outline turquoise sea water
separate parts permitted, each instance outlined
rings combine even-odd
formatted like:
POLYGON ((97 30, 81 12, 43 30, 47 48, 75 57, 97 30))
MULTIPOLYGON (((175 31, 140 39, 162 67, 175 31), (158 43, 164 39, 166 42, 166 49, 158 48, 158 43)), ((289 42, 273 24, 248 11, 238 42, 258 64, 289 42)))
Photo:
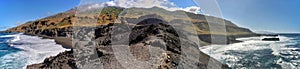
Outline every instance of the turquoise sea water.
POLYGON ((58 45, 53 41, 55 40, 47 39, 41 39, 41 37, 31 36, 25 35, 18 33, 0 33, 0 69, 25 69, 27 65, 33 64, 40 63, 46 58, 48 57, 57 55, 60 52, 67 50, 60 46, 62 45, 58 45))

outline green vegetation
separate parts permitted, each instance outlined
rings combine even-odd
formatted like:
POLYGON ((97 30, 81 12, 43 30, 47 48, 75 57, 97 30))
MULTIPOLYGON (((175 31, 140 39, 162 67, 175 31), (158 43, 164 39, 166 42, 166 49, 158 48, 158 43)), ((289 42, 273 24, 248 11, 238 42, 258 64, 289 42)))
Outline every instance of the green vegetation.
POLYGON ((117 7, 106 7, 101 10, 96 11, 98 12, 101 12, 101 14, 110 15, 119 15, 123 10, 123 8, 117 7))

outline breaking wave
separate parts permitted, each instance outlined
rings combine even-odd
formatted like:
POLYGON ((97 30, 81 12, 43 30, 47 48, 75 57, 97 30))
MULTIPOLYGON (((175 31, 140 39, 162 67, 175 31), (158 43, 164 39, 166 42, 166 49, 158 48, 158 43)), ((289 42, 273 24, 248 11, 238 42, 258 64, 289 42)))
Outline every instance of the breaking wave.
POLYGON ((264 69, 276 68, 291 69, 295 69, 300 68, 300 38, 299 40, 300 35, 281 35, 277 37, 280 38, 280 41, 262 41, 263 38, 269 38, 266 36, 256 37, 242 38, 236 39, 244 42, 225 45, 215 45, 205 46, 200 48, 203 52, 213 57, 222 62, 227 64, 231 67, 233 68, 252 69, 257 69, 255 68, 264 69))
MULTIPOLYGON (((2 50, 0 51, 10 51, 8 52, 0 52, 1 53, 5 53, 0 56, 0 68, 13 69, 25 69, 27 65, 29 65, 43 62, 44 59, 51 56, 54 56, 60 53, 61 52, 68 50, 68 49, 63 48, 61 45, 56 44, 54 40, 50 39, 42 39, 41 37, 33 36, 19 34, 16 34, 12 35, 6 35, 0 36, 0 38, 10 38, 4 43, 8 46, 2 50), (5 50, 6 49, 8 50, 5 50)), ((0 47, 5 47, 4 45, 0 47)))

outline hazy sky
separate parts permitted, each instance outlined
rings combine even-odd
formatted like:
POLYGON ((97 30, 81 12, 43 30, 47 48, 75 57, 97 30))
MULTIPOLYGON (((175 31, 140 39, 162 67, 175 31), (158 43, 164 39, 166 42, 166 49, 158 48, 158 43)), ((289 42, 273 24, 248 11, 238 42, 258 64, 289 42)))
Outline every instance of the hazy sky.
POLYGON ((0 0, 0 30, 3 29, 1 30, 8 28, 16 26, 19 24, 29 21, 41 18, 58 13, 66 11, 78 5, 79 4, 79 0, 0 0))
MULTIPOLYGON (((261 31, 282 32, 300 32, 300 8, 299 10, 300 4, 300 0, 217 0, 224 18, 229 20, 240 26, 244 27, 249 28, 254 31, 261 31)), ((80 0, 0 0, 0 30, 9 28, 28 21, 33 20, 55 14, 61 12, 66 11, 80 4, 80 0)), ((197 5, 191 0, 168 0, 173 3, 180 8, 184 8, 197 5)), ((109 0, 102 0, 105 1, 111 1, 109 0)))
POLYGON ((249 28, 254 31, 262 31, 281 32, 300 32, 300 0, 217 0, 221 8, 224 18, 232 21, 236 24, 243 27, 249 28))

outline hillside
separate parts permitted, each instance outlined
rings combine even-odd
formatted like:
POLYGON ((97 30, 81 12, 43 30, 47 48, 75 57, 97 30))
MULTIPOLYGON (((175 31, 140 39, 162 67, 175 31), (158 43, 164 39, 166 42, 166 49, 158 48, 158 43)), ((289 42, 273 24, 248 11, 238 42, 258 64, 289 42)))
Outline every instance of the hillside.
MULTIPOLYGON (((56 37, 69 35, 71 31, 66 29, 71 29, 72 26, 76 26, 75 25, 74 23, 76 18, 79 19, 92 19, 97 20, 97 23, 93 23, 98 26, 102 25, 106 25, 110 23, 119 23, 120 19, 123 18, 128 22, 130 23, 130 20, 133 20, 139 17, 152 14, 156 14, 162 16, 165 20, 170 22, 178 20, 189 21, 191 21, 195 26, 195 28, 197 32, 197 34, 222 34, 233 35, 250 34, 254 34, 253 32, 248 29, 240 27, 239 27, 230 21, 210 16, 206 16, 201 14, 197 14, 181 11, 176 11, 174 12, 168 11, 164 9, 156 7, 152 8, 131 8, 127 9, 119 7, 107 7, 103 9, 97 9, 95 10, 82 13, 76 13, 76 9, 72 9, 66 12, 61 13, 41 19, 34 21, 30 21, 22 25, 6 30, 9 32, 23 32, 29 34, 37 34, 51 36, 56 37), (210 18, 218 20, 224 20, 226 27, 226 33, 210 32, 208 23, 205 18, 210 18), (98 14, 96 15, 89 15, 91 14, 98 14), (170 18, 174 20, 167 19, 170 18), (97 12, 101 12, 102 13, 97 13, 97 12), (87 15, 84 14, 87 13, 87 15)), ((87 26, 83 24, 79 26, 87 26)), ((188 28, 187 31, 189 31, 188 28)))
MULTIPOLYGON (((234 39, 238 37, 254 36, 256 34, 248 29, 239 27, 231 22, 230 21, 215 17, 181 11, 168 11, 164 9, 156 7, 152 8, 127 8, 127 9, 119 7, 106 7, 102 9, 91 9, 87 11, 78 7, 76 9, 72 9, 68 11, 34 21, 31 21, 19 26, 7 30, 7 32, 21 32, 26 34, 35 35, 53 38, 59 37, 62 38, 71 38, 73 35, 73 41, 74 47, 82 49, 90 49, 84 46, 96 46, 96 55, 97 59, 87 59, 93 57, 88 57, 84 56, 80 57, 72 52, 65 52, 53 57, 48 58, 42 63, 28 66, 29 69, 46 68, 65 68, 70 69, 68 68, 76 69, 76 66, 80 68, 85 68, 84 63, 88 63, 91 61, 98 61, 103 63, 105 69, 109 69, 113 68, 124 69, 116 56, 112 48, 112 44, 122 47, 124 46, 130 48, 137 60, 144 61, 149 60, 149 52, 143 52, 149 47, 160 50, 166 50, 166 54, 154 58, 161 59, 150 63, 155 64, 152 68, 166 68, 175 69, 182 63, 190 67, 203 68, 211 67, 207 64, 211 63, 216 64, 216 68, 228 68, 228 66, 223 64, 203 53, 198 49, 198 45, 195 38, 199 38, 200 46, 212 43, 211 40, 211 35, 223 36, 228 37, 228 41, 226 43, 231 43, 240 42, 234 39), (221 32, 211 32, 208 25, 213 25, 217 28, 223 29, 221 22, 224 20, 227 33, 221 32), (165 49, 151 45, 152 42, 160 44, 167 44, 165 49), (129 45, 125 45, 123 41, 115 42, 111 39, 123 40, 121 39, 129 39, 129 45), (189 56, 177 57, 180 55, 186 55, 188 54, 194 54, 193 58, 189 58, 185 60, 181 60, 178 58, 186 58, 189 56), (216 23, 210 24, 207 22, 206 18, 216 19, 216 23), (81 61, 75 61, 75 56, 80 59, 85 58, 81 61), (133 30, 131 33, 125 30, 133 30), (185 46, 181 47, 180 43, 181 43, 185 46), (75 63, 82 63, 84 64, 79 64, 75 65, 75 63), (118 34, 112 34, 117 31, 118 34), (127 35, 130 38, 126 38, 127 35)), ((88 55, 92 55, 78 51, 79 56, 83 54, 88 55)))

